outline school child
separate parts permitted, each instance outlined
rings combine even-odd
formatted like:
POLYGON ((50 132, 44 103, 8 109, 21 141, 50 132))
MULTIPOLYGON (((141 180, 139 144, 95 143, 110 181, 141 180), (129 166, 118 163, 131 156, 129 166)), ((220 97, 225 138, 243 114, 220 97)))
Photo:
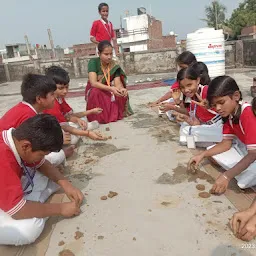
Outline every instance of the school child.
MULTIPOLYGON (((179 87, 179 83, 176 81, 171 87, 170 91, 156 101, 152 103, 149 103, 149 106, 153 107, 155 106, 159 106, 159 116, 162 116, 165 112, 170 121, 174 120, 174 116, 172 114, 172 108, 176 105, 175 102, 179 102, 182 97, 179 87), (161 106, 158 105, 161 104, 161 106)), ((192 53, 188 51, 185 51, 179 55, 176 60, 177 68, 178 71, 183 68, 185 68, 192 64, 197 62, 196 58, 193 53, 192 53)))
POLYGON ((50 109, 45 110, 44 113, 50 114, 56 117, 60 124, 63 130, 67 133, 71 135, 71 139, 70 144, 75 145, 79 140, 80 136, 85 136, 90 138, 94 140, 102 140, 104 139, 100 133, 92 131, 93 130, 99 128, 99 124, 96 120, 88 124, 87 119, 81 119, 88 115, 93 114, 98 114, 102 112, 102 109, 98 108, 95 108, 88 111, 78 112, 80 113, 74 113, 72 109, 69 105, 65 100, 65 98, 68 92, 69 84, 70 79, 68 74, 63 68, 56 66, 52 66, 46 70, 46 76, 54 80, 56 84, 57 89, 55 90, 54 95, 55 99, 54 106, 50 109))
POLYGON ((227 171, 220 175, 213 186, 212 191, 213 193, 220 194, 225 192, 229 183, 232 178, 236 178, 238 186, 243 189, 256 185, 256 166, 255 162, 256 158, 256 136, 255 132, 256 122, 256 98, 253 99, 252 105, 242 102, 242 95, 236 82, 234 79, 228 76, 221 76, 214 79, 210 84, 208 91, 207 99, 210 105, 214 107, 219 115, 224 119, 223 134, 223 140, 219 143, 191 159, 189 163, 194 163, 197 165, 206 157, 211 157, 221 166, 227 171))
MULTIPOLYGON (((43 112, 45 110, 53 107, 54 101, 54 92, 56 89, 56 83, 51 79, 43 75, 32 74, 28 74, 24 76, 21 87, 21 94, 23 98, 23 101, 19 103, 6 112, 0 120, 0 131, 7 130, 11 128, 16 128, 26 120, 31 117, 43 112)), ((74 148, 70 146, 66 146, 64 149, 59 152, 53 152, 46 156, 46 159, 54 165, 57 166, 64 162, 66 158, 72 155, 74 151, 74 148)), ((64 143, 65 145, 69 144, 70 140, 70 134, 69 136, 65 134, 64 137, 64 143)))
POLYGON ((90 32, 90 40, 95 44, 96 48, 96 55, 98 54, 98 50, 97 48, 99 43, 106 40, 110 42, 113 46, 113 56, 115 57, 118 52, 118 48, 117 44, 116 37, 114 30, 113 25, 108 19, 109 13, 109 7, 107 3, 102 3, 98 6, 98 10, 100 17, 101 15, 101 19, 99 20, 94 21, 90 32))
POLYGON ((178 72, 177 79, 179 83, 181 91, 183 95, 183 101, 180 101, 179 106, 175 106, 173 110, 182 114, 178 117, 184 120, 181 124, 180 133, 180 142, 182 145, 186 145, 188 136, 192 139, 196 146, 202 147, 206 147, 222 140, 222 121, 221 116, 216 113, 213 109, 207 108, 206 99, 208 87, 200 84, 201 78, 197 68, 197 62, 195 64, 187 68, 183 69, 178 72))
POLYGON ((52 216, 61 216, 69 218, 80 214, 80 207, 83 200, 83 195, 81 191, 73 186, 59 171, 43 158, 50 152, 57 152, 62 149, 63 140, 63 136, 61 128, 55 117, 48 115, 40 114, 26 120, 17 129, 11 128, 0 133, 0 149, 1 153, 0 164, 0 245, 23 245, 33 243, 43 231, 46 220, 52 216), (54 193, 60 185, 66 194, 71 201, 66 203, 45 203, 49 196, 54 193), (29 171, 27 165, 32 169, 38 169, 32 173, 29 171), (23 174, 28 178, 24 184, 23 174))

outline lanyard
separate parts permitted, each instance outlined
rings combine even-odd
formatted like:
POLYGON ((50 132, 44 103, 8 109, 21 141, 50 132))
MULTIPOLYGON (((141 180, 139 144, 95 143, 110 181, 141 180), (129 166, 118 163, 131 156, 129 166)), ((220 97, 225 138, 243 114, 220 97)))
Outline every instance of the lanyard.
POLYGON ((195 105, 193 111, 192 110, 192 103, 190 103, 190 113, 189 111, 190 117, 195 118, 196 116, 197 104, 193 104, 195 105), (191 117, 191 113, 192 111, 192 115, 191 117))
POLYGON ((112 85, 110 83, 110 67, 108 63, 107 72, 106 74, 104 67, 103 69, 103 65, 101 65, 101 68, 103 72, 105 80, 106 80, 108 86, 112 85))
POLYGON ((26 195, 30 194, 32 191, 34 186, 33 179, 35 175, 35 171, 36 172, 34 168, 33 167, 33 171, 31 174, 25 165, 23 161, 22 160, 21 164, 26 177, 27 177, 28 181, 26 185, 23 190, 26 195), (27 191, 26 191, 30 185, 31 185, 31 190, 27 191))
POLYGON ((102 20, 101 21, 104 27, 108 33, 110 37, 111 38, 112 38, 112 34, 111 36, 112 33, 111 34, 112 31, 111 27, 110 29, 110 25, 111 23, 110 22, 106 23, 102 20), (107 24, 108 28, 106 26, 107 24))

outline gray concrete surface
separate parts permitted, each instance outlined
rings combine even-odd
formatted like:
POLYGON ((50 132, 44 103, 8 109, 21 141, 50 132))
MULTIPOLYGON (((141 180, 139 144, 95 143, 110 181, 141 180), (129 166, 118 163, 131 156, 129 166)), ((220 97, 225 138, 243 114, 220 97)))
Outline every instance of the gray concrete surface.
MULTIPOLYGON (((166 92, 167 88, 148 89, 130 92, 131 102, 136 115, 118 122, 100 126, 100 131, 112 136, 112 140, 101 143, 83 140, 75 155, 68 162, 66 173, 72 183, 80 188, 87 194, 80 216, 70 219, 61 219, 55 226, 46 255, 51 256, 56 255, 64 249, 69 249, 77 256, 126 256, 135 255, 148 256, 191 255, 214 256, 255 255, 255 249, 249 250, 242 249, 243 242, 236 239, 227 226, 228 220, 236 210, 224 196, 219 197, 215 196, 205 199, 199 197, 196 184, 205 184, 206 191, 210 189, 212 181, 203 180, 186 174, 186 164, 191 156, 191 152, 177 143, 178 139, 176 134, 178 127, 172 123, 159 119, 152 110, 146 107, 145 103, 156 99, 166 92), (104 201, 100 200, 100 196, 107 195, 110 190, 117 192, 118 196, 104 201), (74 237, 76 231, 80 231, 83 236, 77 241, 74 237), (61 241, 65 241, 63 246, 57 245, 61 241), (106 127, 110 127, 110 131, 105 131, 106 127)), ((236 73, 232 74, 237 80, 248 100, 250 100, 248 93, 254 73, 236 73)), ((20 96, 6 96, 0 98, 0 110, 1 115, 9 108, 20 100, 20 96)), ((76 111, 81 111, 85 106, 83 97, 67 99, 76 111)), ((4 87, 0 87, 0 93, 4 87)))

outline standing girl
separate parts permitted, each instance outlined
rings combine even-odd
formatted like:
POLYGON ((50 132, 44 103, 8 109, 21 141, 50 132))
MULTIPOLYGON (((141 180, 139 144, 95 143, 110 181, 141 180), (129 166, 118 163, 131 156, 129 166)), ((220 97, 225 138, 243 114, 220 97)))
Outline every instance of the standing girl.
POLYGON ((106 40, 110 42, 114 47, 114 51, 113 53, 115 57, 115 51, 118 52, 118 50, 115 33, 114 30, 113 25, 108 19, 109 12, 109 8, 108 4, 104 3, 102 3, 98 6, 98 10, 101 17, 101 19, 99 20, 94 21, 91 30, 90 35, 90 39, 96 46, 96 53, 98 53, 97 48, 99 43, 106 40))
POLYGON ((223 133, 223 140, 219 143, 200 154, 194 157, 190 160, 190 164, 194 162, 197 166, 205 157, 213 157, 214 160, 226 170, 224 173, 219 176, 212 188, 212 193, 220 194, 225 192, 229 183, 232 178, 236 178, 239 188, 246 188, 256 185, 256 166, 255 162, 256 158, 256 131, 255 133, 256 121, 255 113, 256 107, 256 99, 254 98, 252 106, 246 103, 242 103, 242 95, 236 82, 234 79, 228 76, 221 76, 214 79, 211 83, 209 87, 207 98, 209 102, 216 110, 219 115, 221 115, 224 120, 223 133))

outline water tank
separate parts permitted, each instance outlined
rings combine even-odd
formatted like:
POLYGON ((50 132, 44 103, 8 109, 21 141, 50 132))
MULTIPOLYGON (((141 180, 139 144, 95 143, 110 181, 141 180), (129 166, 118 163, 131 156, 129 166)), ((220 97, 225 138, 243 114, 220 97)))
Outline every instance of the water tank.
POLYGON ((137 7, 137 11, 138 15, 141 15, 146 14, 146 8, 142 7, 138 8, 137 7))
POLYGON ((192 52, 196 57, 198 61, 204 62, 207 66, 209 70, 209 74, 211 78, 222 75, 225 75, 225 44, 223 30, 216 30, 213 28, 204 28, 196 31, 187 35, 187 50, 192 52))

